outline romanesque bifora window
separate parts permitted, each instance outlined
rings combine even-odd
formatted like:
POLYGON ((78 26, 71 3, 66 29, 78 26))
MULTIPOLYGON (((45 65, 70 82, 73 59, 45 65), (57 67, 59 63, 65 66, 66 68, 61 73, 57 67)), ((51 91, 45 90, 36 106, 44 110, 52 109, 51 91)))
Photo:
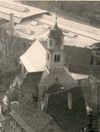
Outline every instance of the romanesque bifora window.
POLYGON ((57 56, 55 54, 54 58, 54 62, 56 62, 56 60, 57 56))
POLYGON ((58 55, 57 58, 57 62, 60 62, 60 55, 58 55))
POLYGON ((54 62, 60 62, 60 55, 58 54, 59 55, 55 55, 54 58, 54 62))

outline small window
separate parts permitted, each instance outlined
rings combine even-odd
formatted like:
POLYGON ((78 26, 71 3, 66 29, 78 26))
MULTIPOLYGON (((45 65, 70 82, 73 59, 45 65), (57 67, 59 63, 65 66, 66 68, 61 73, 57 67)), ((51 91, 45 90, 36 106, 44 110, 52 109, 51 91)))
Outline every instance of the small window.
POLYGON ((55 55, 54 58, 54 62, 58 61, 57 60, 57 55, 55 55))
POLYGON ((60 55, 58 55, 57 58, 57 62, 61 61, 60 60, 60 55))
POLYGON ((72 94, 70 93, 68 93, 68 106, 69 110, 72 110, 72 94))

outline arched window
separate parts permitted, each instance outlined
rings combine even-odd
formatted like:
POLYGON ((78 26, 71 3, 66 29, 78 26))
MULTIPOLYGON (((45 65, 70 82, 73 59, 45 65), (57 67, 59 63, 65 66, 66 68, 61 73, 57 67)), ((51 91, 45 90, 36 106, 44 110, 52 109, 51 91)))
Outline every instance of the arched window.
POLYGON ((57 55, 55 55, 54 58, 54 62, 57 62, 57 55))
POLYGON ((60 55, 55 55, 54 58, 54 62, 59 62, 60 60, 60 55))
POLYGON ((57 62, 61 61, 60 60, 60 55, 58 55, 57 58, 57 62))

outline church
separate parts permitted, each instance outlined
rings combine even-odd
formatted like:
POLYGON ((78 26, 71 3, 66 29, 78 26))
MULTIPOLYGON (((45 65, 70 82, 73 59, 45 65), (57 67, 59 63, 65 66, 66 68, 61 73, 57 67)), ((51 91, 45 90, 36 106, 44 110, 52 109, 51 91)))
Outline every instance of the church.
POLYGON ((65 64, 64 40, 64 35, 62 29, 60 29, 57 22, 56 22, 54 26, 50 30, 48 34, 48 38, 46 44, 41 43, 39 40, 36 40, 33 45, 31 45, 27 51, 20 57, 19 62, 18 69, 19 67, 19 72, 14 81, 10 89, 10 92, 6 94, 7 100, 5 105, 2 101, 2 120, 3 118, 2 124, 3 128, 2 129, 6 132, 62 132, 85 132, 87 128, 85 127, 88 123, 88 119, 87 114, 85 103, 81 87, 78 83, 78 81, 74 79, 68 68, 65 64), (13 94, 12 89, 17 92, 16 101, 12 99, 13 94))

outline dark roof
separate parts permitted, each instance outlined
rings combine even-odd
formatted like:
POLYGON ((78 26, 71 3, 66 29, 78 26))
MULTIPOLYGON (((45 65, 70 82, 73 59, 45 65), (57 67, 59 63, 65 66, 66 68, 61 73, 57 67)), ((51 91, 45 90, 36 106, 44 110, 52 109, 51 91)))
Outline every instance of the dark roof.
POLYGON ((45 91, 49 94, 51 94, 64 91, 64 86, 59 83, 57 83, 53 84, 52 86, 49 86, 51 87, 47 89, 49 90, 45 91))
MULTIPOLYGON (((50 121, 53 120, 49 115, 42 111, 38 109, 36 105, 33 104, 32 100, 27 98, 23 98, 23 99, 17 107, 13 109, 13 110, 15 114, 13 114, 13 118, 15 118, 15 120, 19 121, 20 124, 20 119, 23 123, 23 125, 26 124, 30 127, 29 128, 33 129, 34 131, 35 132, 42 130, 47 124, 49 124, 50 121)), ((26 127, 28 126, 24 126, 24 130, 26 127)))
POLYGON ((62 31, 58 26, 56 22, 55 25, 51 30, 50 28, 49 37, 55 38, 53 39, 61 38, 63 36, 63 32, 62 31))
POLYGON ((62 129, 69 132, 78 132, 80 128, 82 128, 88 121, 87 115, 86 112, 85 103, 81 89, 81 87, 77 87, 75 88, 67 91, 56 93, 58 94, 51 94, 49 97, 47 111, 47 113, 49 113, 62 129), (72 93, 73 101, 72 111, 68 109, 67 100, 67 96, 68 92, 72 93))
POLYGON ((35 72, 33 73, 28 73, 28 74, 24 80, 22 85, 21 86, 22 94, 26 96, 28 96, 32 95, 34 88, 35 86, 36 88, 40 80, 42 73, 43 72, 35 72))

